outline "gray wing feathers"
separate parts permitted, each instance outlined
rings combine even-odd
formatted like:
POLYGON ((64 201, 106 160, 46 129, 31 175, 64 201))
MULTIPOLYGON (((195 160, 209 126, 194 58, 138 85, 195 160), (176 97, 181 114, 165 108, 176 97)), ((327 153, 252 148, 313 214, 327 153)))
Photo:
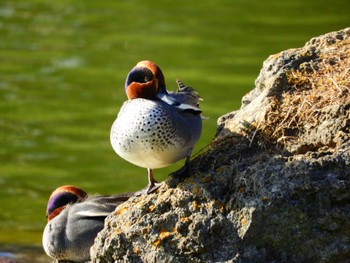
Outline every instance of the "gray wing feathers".
POLYGON ((199 108, 199 101, 202 100, 200 96, 198 94, 192 87, 186 86, 185 86, 181 80, 176 80, 177 84, 178 84, 178 88, 177 92, 169 92, 169 96, 170 95, 174 98, 181 104, 177 106, 176 107, 182 110, 189 110, 194 111, 194 112, 199 114, 203 111, 199 108))

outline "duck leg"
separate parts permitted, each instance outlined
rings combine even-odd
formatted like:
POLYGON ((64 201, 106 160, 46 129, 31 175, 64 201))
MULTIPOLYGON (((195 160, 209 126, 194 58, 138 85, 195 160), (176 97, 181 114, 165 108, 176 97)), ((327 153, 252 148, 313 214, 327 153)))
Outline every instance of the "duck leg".
POLYGON ((153 174, 153 170, 150 168, 148 168, 148 185, 143 189, 135 193, 136 196, 144 195, 152 193, 158 189, 160 187, 161 183, 159 183, 154 179, 153 174))
POLYGON ((153 170, 150 168, 148 168, 148 185, 146 189, 147 189, 147 192, 145 193, 149 194, 153 192, 159 188, 161 184, 162 183, 159 183, 154 179, 153 174, 153 170))

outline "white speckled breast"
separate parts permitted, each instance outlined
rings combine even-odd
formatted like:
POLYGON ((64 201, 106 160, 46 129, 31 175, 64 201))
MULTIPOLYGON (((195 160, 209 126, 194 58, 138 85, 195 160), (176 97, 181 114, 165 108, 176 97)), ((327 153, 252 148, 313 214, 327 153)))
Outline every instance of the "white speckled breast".
POLYGON ((140 98, 126 101, 123 105, 115 121, 112 126, 110 138, 112 146, 116 153, 126 160, 138 166, 146 168, 159 168, 167 166, 189 155, 197 140, 199 139, 201 131, 201 119, 199 115, 195 116, 190 114, 184 115, 174 110, 168 105, 161 101, 153 101, 140 98))

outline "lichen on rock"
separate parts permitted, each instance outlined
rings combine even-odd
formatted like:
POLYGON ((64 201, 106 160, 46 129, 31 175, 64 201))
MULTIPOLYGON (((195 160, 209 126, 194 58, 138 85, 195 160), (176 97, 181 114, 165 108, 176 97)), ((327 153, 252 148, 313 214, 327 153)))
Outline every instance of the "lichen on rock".
POLYGON ((92 262, 320 262, 346 262, 350 257, 350 135, 350 28, 311 39, 303 48, 287 50, 269 57, 265 62, 256 82, 256 87, 243 98, 241 109, 223 116, 218 120, 217 135, 205 151, 192 160, 193 173, 183 181, 175 177, 169 177, 156 193, 131 199, 120 206, 107 218, 104 230, 100 232, 92 249, 92 262))

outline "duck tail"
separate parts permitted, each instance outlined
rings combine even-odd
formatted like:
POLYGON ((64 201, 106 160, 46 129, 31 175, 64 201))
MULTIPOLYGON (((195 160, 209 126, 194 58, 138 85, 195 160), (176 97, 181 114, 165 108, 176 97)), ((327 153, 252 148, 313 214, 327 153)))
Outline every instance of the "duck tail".
POLYGON ((176 93, 177 99, 183 103, 189 104, 196 107, 199 107, 199 101, 203 100, 202 99, 198 94, 192 87, 188 86, 185 85, 182 81, 178 79, 176 82, 178 85, 178 89, 176 93))

